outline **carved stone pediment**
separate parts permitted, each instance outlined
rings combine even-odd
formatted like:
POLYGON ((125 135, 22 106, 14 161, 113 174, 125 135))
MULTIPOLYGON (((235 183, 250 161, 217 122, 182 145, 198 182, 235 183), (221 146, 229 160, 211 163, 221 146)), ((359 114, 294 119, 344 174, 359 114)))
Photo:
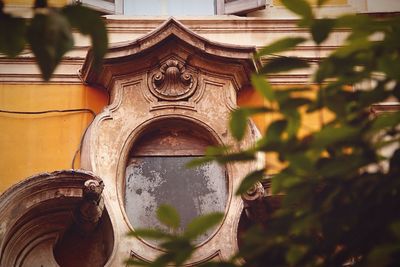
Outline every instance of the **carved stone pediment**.
POLYGON ((235 84, 236 91, 249 84, 249 77, 252 71, 259 67, 261 62, 251 60, 256 47, 225 44, 210 41, 195 33, 173 18, 171 18, 150 33, 132 42, 126 42, 112 45, 104 58, 103 65, 100 70, 96 70, 92 64, 93 60, 92 50, 89 51, 84 64, 81 70, 82 77, 89 84, 111 90, 115 81, 119 77, 130 75, 147 68, 151 68, 157 65, 160 67, 166 62, 165 58, 172 57, 180 57, 180 59, 171 59, 179 61, 183 66, 188 65, 217 74, 231 76, 235 84))
POLYGON ((192 266, 211 260, 228 259, 238 248, 236 235, 243 204, 242 199, 234 194, 242 179, 257 163, 251 162, 221 166, 210 164, 192 171, 183 168, 186 161, 203 155, 207 145, 231 145, 237 148, 249 147, 255 140, 257 135, 251 130, 241 143, 237 144, 227 130, 231 111, 237 107, 236 100, 238 91, 250 84, 250 76, 259 64, 252 59, 255 47, 240 47, 212 42, 196 34, 174 19, 169 19, 156 30, 133 42, 114 45, 109 49, 101 69, 97 73, 91 64, 93 55, 89 52, 82 70, 82 76, 88 84, 102 88, 110 93, 110 105, 98 115, 85 135, 81 156, 81 166, 99 175, 105 182, 104 196, 116 234, 116 241, 111 262, 123 262, 128 256, 145 261, 153 261, 162 251, 154 241, 125 236, 127 232, 143 227, 156 225, 155 210, 158 205, 167 202, 174 204, 182 213, 182 229, 195 216, 214 211, 222 211, 225 215, 220 225, 196 241, 197 250, 186 264, 192 266))

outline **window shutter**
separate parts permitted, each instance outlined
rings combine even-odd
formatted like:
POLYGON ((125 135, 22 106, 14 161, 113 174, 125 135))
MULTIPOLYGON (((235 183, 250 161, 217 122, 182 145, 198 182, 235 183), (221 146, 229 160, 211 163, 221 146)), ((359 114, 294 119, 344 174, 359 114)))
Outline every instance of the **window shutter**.
POLYGON ((266 0, 217 0, 217 14, 220 15, 230 15, 228 14, 242 15, 250 12, 255 10, 264 9, 266 5, 266 0))
POLYGON ((104 13, 107 14, 122 14, 123 12, 123 0, 78 0, 78 2, 80 2, 84 5, 104 13))

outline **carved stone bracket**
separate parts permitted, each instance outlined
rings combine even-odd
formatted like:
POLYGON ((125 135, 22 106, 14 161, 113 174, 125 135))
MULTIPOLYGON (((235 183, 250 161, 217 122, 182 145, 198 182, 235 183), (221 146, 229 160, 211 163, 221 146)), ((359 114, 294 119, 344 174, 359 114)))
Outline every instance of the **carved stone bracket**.
POLYGON ((193 71, 187 70, 184 64, 179 61, 175 59, 170 59, 165 61, 158 70, 152 72, 149 76, 150 77, 149 84, 150 90, 159 100, 174 101, 180 100, 184 100, 190 97, 194 92, 196 88, 197 84, 197 78, 193 71))
POLYGON ((76 210, 74 218, 75 222, 80 229, 84 233, 89 233, 93 231, 96 227, 103 213, 104 207, 104 202, 102 194, 104 187, 103 181, 99 181, 90 179, 90 180, 85 181, 83 189, 83 198, 78 209, 76 210))

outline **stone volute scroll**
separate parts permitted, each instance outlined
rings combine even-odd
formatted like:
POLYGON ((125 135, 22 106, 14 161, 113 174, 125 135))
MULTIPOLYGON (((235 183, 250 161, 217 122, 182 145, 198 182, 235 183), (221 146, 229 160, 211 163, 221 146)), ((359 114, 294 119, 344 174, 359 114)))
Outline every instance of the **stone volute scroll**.
POLYGON ((149 76, 149 83, 150 91, 160 100, 172 101, 183 100, 193 95, 197 85, 197 77, 195 73, 191 70, 186 68, 184 63, 172 58, 162 62, 161 66, 157 69, 151 72, 149 76))

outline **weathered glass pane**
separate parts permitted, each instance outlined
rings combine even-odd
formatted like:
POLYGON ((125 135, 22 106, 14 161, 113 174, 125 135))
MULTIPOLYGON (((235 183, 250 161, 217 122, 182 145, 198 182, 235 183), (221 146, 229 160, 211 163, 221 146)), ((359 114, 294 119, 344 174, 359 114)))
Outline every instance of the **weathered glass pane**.
MULTIPOLYGON (((224 212, 228 194, 227 191, 227 184, 224 168, 215 163, 210 163, 194 168, 189 169, 185 167, 186 163, 196 157, 185 157, 158 156, 154 157, 132 157, 126 169, 126 192, 125 196, 126 212, 134 228, 162 228, 156 217, 156 211, 158 206, 162 204, 168 204, 174 206, 178 211, 181 217, 181 232, 185 227, 194 217, 216 211, 220 212, 224 212)), ((212 231, 200 237, 197 242, 205 241, 212 231)))

